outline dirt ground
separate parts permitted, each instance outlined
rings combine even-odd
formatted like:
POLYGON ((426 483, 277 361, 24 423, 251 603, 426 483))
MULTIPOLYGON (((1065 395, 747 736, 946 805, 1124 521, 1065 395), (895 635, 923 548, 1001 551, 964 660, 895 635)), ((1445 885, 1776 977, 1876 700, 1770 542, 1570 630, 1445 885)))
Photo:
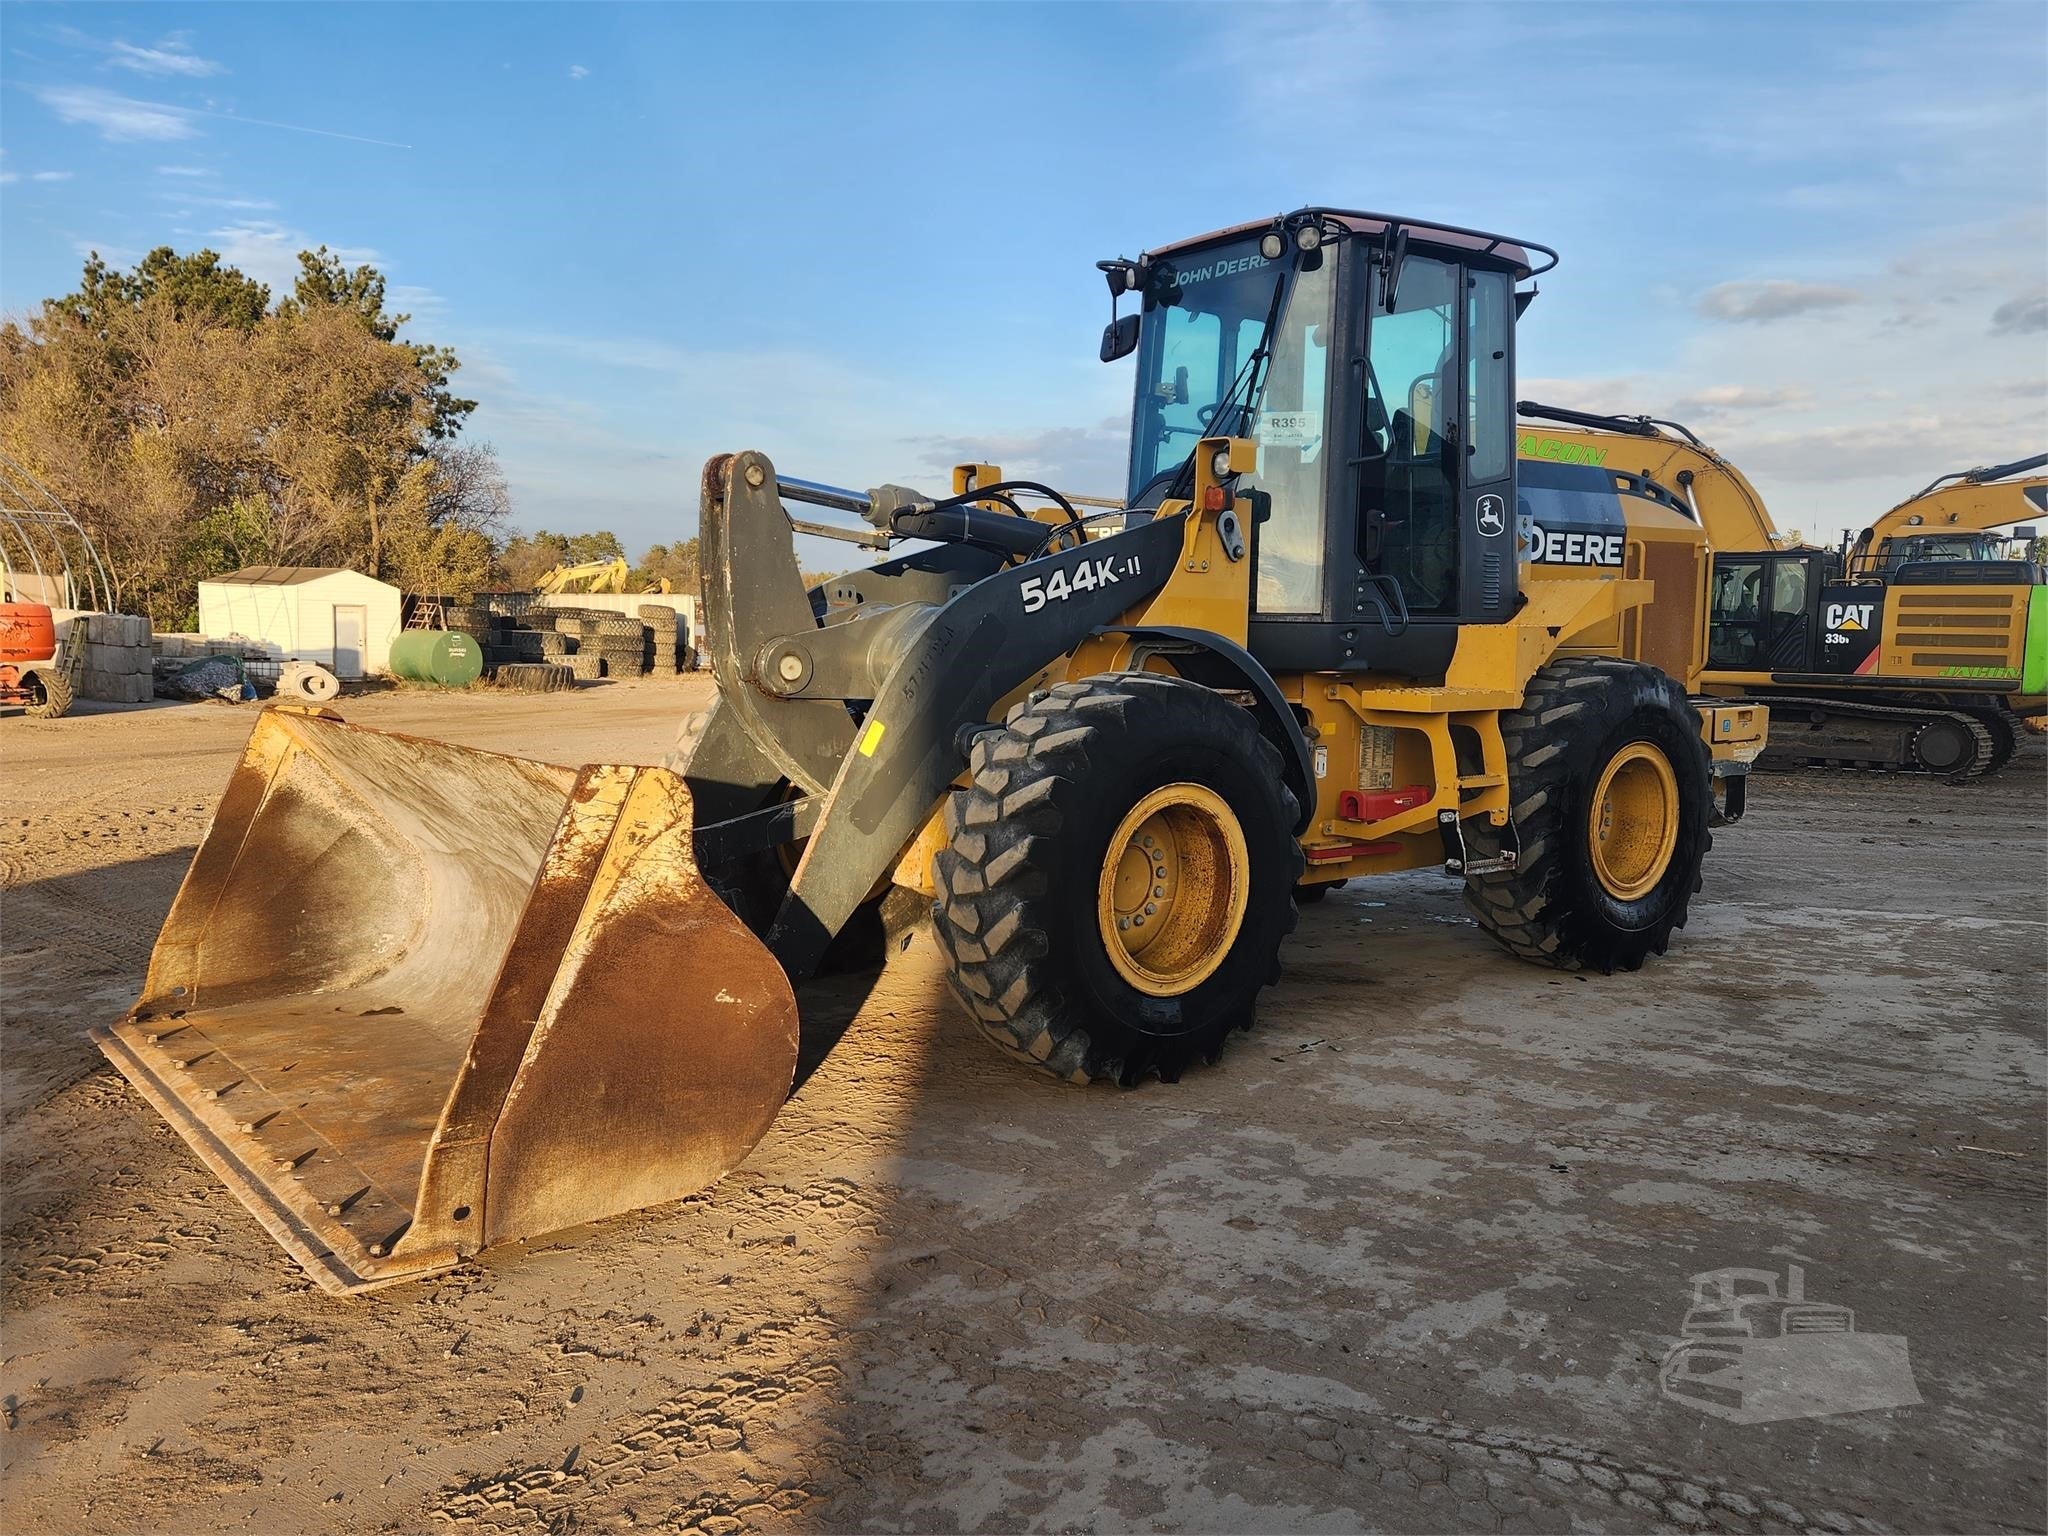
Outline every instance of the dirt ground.
MULTIPOLYGON (((2044 1504, 2044 935, 2044 760, 2037 741, 2000 781, 1963 788, 1840 773, 1762 778, 1749 820, 1720 834, 1692 922, 1670 955, 1637 977, 1565 978, 1496 954, 1461 916, 1454 884, 1430 873, 1353 888, 1304 913, 1283 981, 1217 1067, 1127 1093, 1056 1085, 1005 1062, 950 1011, 922 936, 872 985, 838 979, 804 992, 807 1079, 754 1156, 704 1196, 495 1253, 446 1278, 344 1302, 315 1289, 82 1036, 134 999, 153 939, 252 716, 220 705, 0 721, 4 808, 4 1298, 0 1298, 0 1522, 11 1532, 810 1530, 2043 1530, 2044 1504), (1804 1265, 1809 1296, 1854 1307, 1858 1330, 1906 1339, 1919 1405, 1741 1425, 1659 1395, 1658 1372, 1701 1270, 1804 1265)), ((562 761, 657 760, 702 684, 645 681, 554 700, 388 694, 346 703, 349 718, 562 761)))

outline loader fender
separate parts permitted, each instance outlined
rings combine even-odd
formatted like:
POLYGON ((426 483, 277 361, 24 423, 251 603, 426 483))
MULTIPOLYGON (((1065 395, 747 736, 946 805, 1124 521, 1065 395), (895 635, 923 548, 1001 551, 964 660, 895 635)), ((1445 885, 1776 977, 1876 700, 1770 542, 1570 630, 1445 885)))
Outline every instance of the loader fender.
POLYGON ((1178 674, 1212 688, 1242 688, 1252 692, 1257 702, 1251 711, 1262 732, 1281 751, 1285 781, 1300 805, 1295 834, 1305 833, 1313 818, 1316 795, 1310 746, 1293 711, 1265 667, 1242 646, 1211 631, 1183 627, 1111 625, 1098 630, 1098 634, 1126 634, 1139 640, 1129 664, 1136 671, 1149 654, 1167 654, 1178 674))
POLYGON ((1178 565, 1184 532, 1178 517, 1155 520, 1065 553, 1036 559, 991 575, 940 607, 893 668, 859 726, 768 937, 768 946, 793 979, 812 975, 828 944, 925 821, 962 766, 959 727, 987 721, 995 704, 1055 659, 1073 650, 1099 629, 1158 593, 1178 565))

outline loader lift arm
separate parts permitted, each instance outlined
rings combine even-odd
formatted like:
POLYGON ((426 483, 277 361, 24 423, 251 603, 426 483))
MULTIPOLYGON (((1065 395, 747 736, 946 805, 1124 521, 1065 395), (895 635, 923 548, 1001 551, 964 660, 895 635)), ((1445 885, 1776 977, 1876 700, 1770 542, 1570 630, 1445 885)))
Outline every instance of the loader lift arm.
MULTIPOLYGON (((758 452, 713 459, 704 476, 701 524, 710 568, 719 572, 720 598, 709 608, 708 645, 720 690, 685 774, 698 801, 740 817, 760 809, 786 779, 824 800, 766 936, 770 949, 795 979, 812 974, 835 936, 921 827, 966 760, 956 726, 985 722, 997 702, 1165 585, 1181 549, 1181 518, 1164 517, 1018 565, 1004 564, 939 601, 936 592, 892 604, 872 602, 836 624, 824 624, 800 581, 773 465, 758 452), (1032 607, 1030 597, 1056 583, 1070 595, 1032 607)), ((1021 553, 1046 544, 1051 528, 1028 517, 961 507, 912 513, 897 524, 916 535, 1021 553)), ((911 555, 893 578, 947 563, 911 555)))

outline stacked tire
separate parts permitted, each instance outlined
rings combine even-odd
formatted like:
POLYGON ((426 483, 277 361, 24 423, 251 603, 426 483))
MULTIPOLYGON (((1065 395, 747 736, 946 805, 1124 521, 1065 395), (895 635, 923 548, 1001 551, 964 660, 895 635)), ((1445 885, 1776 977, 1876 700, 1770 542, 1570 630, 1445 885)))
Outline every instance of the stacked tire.
POLYGON ((678 650, 679 628, 678 615, 674 609, 663 605, 641 605, 639 615, 646 628, 648 639, 646 653, 647 670, 653 675, 667 678, 678 672, 678 650))
POLYGON ((607 612, 581 621, 581 633, 578 644, 578 655, 594 655, 602 660, 604 676, 620 679, 641 677, 645 670, 641 621, 635 616, 607 612))

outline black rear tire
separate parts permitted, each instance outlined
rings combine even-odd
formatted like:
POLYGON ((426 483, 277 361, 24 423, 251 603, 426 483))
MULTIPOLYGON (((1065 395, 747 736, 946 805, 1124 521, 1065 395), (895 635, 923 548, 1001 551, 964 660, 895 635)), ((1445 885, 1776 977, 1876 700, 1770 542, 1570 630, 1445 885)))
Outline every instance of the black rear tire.
POLYGON ((1293 830, 1298 806, 1285 785, 1279 755, 1246 711, 1205 687, 1152 673, 1118 673, 1063 684, 1033 695, 973 746, 971 785, 952 796, 946 815, 950 842, 935 858, 934 931, 948 958, 953 986, 981 1030, 1007 1052, 1054 1075, 1077 1082, 1107 1079, 1130 1085, 1151 1074, 1172 1081, 1194 1060, 1213 1061, 1232 1031, 1251 1027, 1257 993, 1279 977, 1279 947, 1296 922, 1292 894, 1304 864, 1293 830), (1243 905, 1234 927, 1216 929, 1214 969, 1172 995, 1134 984, 1111 956, 1099 896, 1112 841, 1149 797, 1174 786, 1196 786, 1243 837, 1243 905))
MULTIPOLYGON (((1601 657, 1554 663, 1534 675, 1520 708, 1501 717, 1519 864, 1511 870, 1467 877, 1464 902, 1482 928, 1508 951, 1526 960, 1562 969, 1637 970, 1650 953, 1664 954, 1674 931, 1685 924, 1689 900, 1700 888, 1703 857, 1711 846, 1712 772, 1695 711, 1679 683, 1653 666, 1601 657), (1592 797, 1609 767, 1638 744, 1660 756, 1672 772, 1674 839, 1661 874, 1649 888, 1627 899, 1610 890, 1595 870, 1592 797)), ((1478 819, 1467 823, 1467 852, 1473 863, 1484 862, 1508 845, 1499 832, 1478 819)))
POLYGON ((31 672, 24 678, 24 682, 34 701, 24 707, 24 714, 32 718, 51 719, 62 717, 70 710, 74 695, 69 679, 62 671, 39 669, 31 672))

